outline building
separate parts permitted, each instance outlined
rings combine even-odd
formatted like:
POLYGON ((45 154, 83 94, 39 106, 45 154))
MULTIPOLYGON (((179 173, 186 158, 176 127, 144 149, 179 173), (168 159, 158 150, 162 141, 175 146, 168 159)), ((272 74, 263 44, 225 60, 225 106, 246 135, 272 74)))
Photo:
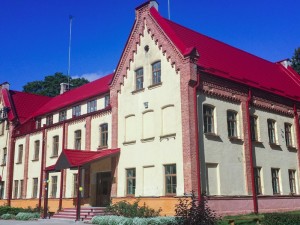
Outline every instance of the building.
POLYGON ((2 204, 30 206, 43 205, 45 192, 49 195, 48 204, 51 210, 76 206, 77 192, 81 192, 81 205, 100 206, 106 205, 109 201, 134 200, 136 196, 153 208, 163 207, 162 214, 172 215, 178 198, 194 190, 197 194, 207 193, 211 207, 218 212, 224 214, 294 210, 300 209, 299 186, 299 140, 300 78, 286 61, 273 63, 191 30, 164 18, 158 13, 158 4, 154 1, 148 1, 136 8, 136 19, 120 59, 115 73, 53 98, 48 98, 9 90, 7 83, 1 86, 2 126, 0 145, 2 160, 2 204))

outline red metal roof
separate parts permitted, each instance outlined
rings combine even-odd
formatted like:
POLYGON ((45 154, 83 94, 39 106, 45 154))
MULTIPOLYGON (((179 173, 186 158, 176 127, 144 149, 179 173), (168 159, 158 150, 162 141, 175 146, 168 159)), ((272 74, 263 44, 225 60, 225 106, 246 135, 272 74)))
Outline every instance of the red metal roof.
POLYGON ((291 68, 286 69, 280 63, 273 63, 234 47, 199 33, 175 23, 162 17, 153 6, 150 10, 151 16, 156 20, 165 33, 178 49, 184 56, 190 53, 193 48, 196 48, 200 56, 197 64, 202 67, 204 67, 206 71, 217 76, 243 83, 249 86, 265 90, 272 93, 300 101, 300 95, 299 89, 300 85, 300 79, 291 68))
POLYGON ((23 124, 26 120, 32 116, 34 112, 40 108, 45 104, 50 101, 51 98, 46 96, 42 96, 34 94, 16 91, 4 89, 3 88, 2 93, 5 105, 10 108, 10 111, 8 115, 9 120, 13 120, 17 117, 18 118, 20 123, 23 124))
POLYGON ((85 165, 97 160, 110 156, 117 154, 121 151, 118 147, 117 149, 111 149, 99 151, 76 150, 67 149, 63 149, 63 150, 55 164, 48 167, 47 166, 45 170, 50 171, 58 171, 62 169, 71 168, 72 168, 85 165))
POLYGON ((34 117, 49 113, 77 103, 96 96, 99 95, 109 92, 109 84, 113 76, 113 74, 109 74, 101 78, 69 91, 55 97, 50 101, 42 107, 33 115, 34 117))

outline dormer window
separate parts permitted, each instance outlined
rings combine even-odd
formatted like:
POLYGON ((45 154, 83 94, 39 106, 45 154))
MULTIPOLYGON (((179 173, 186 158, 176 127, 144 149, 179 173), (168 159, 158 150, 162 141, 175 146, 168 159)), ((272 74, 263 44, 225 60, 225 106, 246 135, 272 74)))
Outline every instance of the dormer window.
POLYGON ((110 96, 108 95, 106 95, 104 101, 105 101, 104 106, 105 108, 110 105, 110 96))
POLYGON ((141 68, 135 71, 136 75, 136 90, 140 90, 143 89, 143 79, 144 81, 143 76, 143 68, 141 68))
POLYGON ((59 113, 59 122, 63 121, 67 119, 67 111, 65 110, 61 111, 59 113))
POLYGON ((52 115, 47 115, 46 118, 46 125, 52 125, 53 123, 53 115, 51 114, 52 115))
POLYGON ((81 106, 79 105, 75 106, 72 108, 72 116, 75 117, 82 115, 81 114, 81 106))
POLYGON ((37 118, 39 119, 36 119, 36 129, 42 128, 41 127, 41 118, 37 118))
POLYGON ((95 100, 91 100, 93 101, 89 101, 87 104, 87 113, 89 113, 93 112, 97 110, 97 101, 95 100))

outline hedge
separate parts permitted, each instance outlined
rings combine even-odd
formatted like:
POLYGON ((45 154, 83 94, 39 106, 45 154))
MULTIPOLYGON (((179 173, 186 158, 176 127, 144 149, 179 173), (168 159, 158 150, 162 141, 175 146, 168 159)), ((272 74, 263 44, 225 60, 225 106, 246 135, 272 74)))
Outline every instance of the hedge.
POLYGON ((4 214, 0 216, 1 219, 6 220, 15 219, 15 215, 11 214, 6 213, 8 214, 4 214))
POLYGON ((177 225, 177 222, 175 217, 163 217, 143 218, 139 218, 137 217, 133 218, 129 218, 121 216, 96 216, 92 218, 92 222, 93 224, 104 225, 177 225))
POLYGON ((33 213, 21 212, 17 214, 15 218, 17 220, 31 220, 40 218, 40 214, 38 213, 33 213))
POLYGON ((264 217, 264 225, 300 225, 300 214, 281 213, 271 213, 269 214, 265 214, 264 217))

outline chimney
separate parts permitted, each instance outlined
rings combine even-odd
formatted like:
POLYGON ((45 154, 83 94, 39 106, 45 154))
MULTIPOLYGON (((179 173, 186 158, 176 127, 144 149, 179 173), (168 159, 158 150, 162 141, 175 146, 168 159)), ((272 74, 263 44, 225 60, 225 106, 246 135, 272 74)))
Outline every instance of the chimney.
POLYGON ((150 0, 149 8, 150 8, 154 7, 158 12, 158 4, 156 0, 150 0))
POLYGON ((291 66, 291 62, 290 59, 285 59, 278 62, 279 63, 286 68, 288 68, 288 66, 291 66))
POLYGON ((4 83, 0 85, 2 88, 2 89, 6 89, 9 90, 10 84, 8 82, 4 82, 4 83))
POLYGON ((66 83, 60 83, 60 94, 61 94, 65 93, 68 89, 68 84, 66 83))

